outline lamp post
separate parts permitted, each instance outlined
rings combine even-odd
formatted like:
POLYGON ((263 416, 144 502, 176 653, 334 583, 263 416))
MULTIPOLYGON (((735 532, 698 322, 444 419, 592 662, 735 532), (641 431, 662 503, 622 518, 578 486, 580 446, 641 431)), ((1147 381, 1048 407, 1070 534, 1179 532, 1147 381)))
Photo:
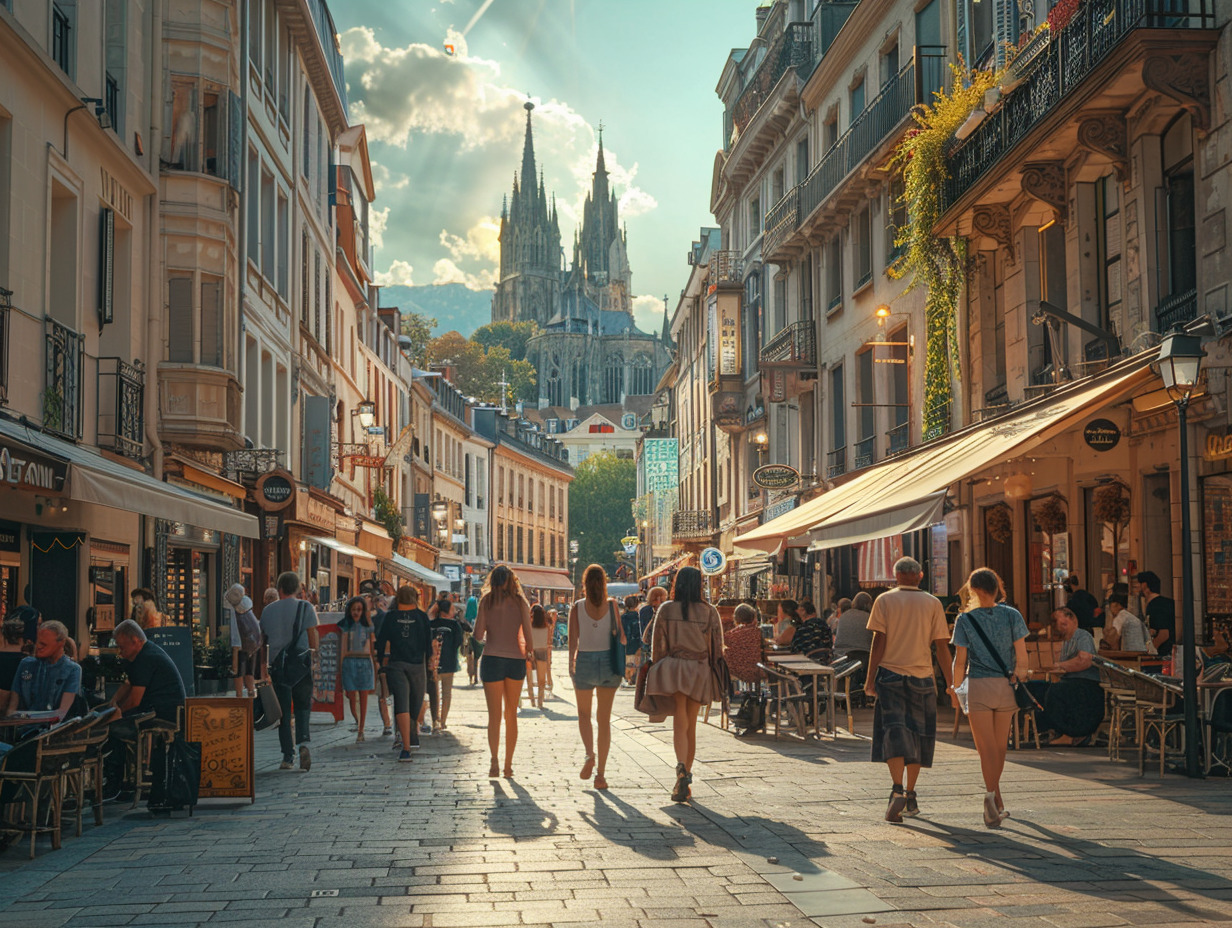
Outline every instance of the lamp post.
POLYGON ((361 429, 366 433, 368 429, 372 427, 375 421, 375 405, 372 401, 364 400, 357 404, 354 413, 359 422, 361 429))
POLYGON ((1199 752, 1200 732, 1196 670, 1196 642, 1193 585, 1187 409, 1198 380, 1204 352, 1198 336, 1175 332, 1166 336, 1161 344, 1158 363, 1161 377, 1177 409, 1180 434, 1180 469, 1182 564, 1182 652, 1186 775, 1194 779, 1202 776, 1199 752))

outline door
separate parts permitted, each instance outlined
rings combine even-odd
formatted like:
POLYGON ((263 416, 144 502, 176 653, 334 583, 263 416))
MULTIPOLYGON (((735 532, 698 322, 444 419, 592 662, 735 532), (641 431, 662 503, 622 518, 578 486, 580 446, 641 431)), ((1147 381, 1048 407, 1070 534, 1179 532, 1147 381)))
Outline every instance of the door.
POLYGON ((1172 597, 1174 588, 1173 581, 1172 524, 1170 490, 1170 473, 1148 475, 1144 477, 1143 512, 1143 544, 1142 559, 1138 566, 1140 570, 1154 571, 1161 579, 1163 595, 1172 597))
POLYGON ((78 637, 78 557, 85 535, 69 532, 32 532, 30 536, 31 552, 31 603, 42 615, 44 620, 58 620, 65 624, 74 638, 78 637))

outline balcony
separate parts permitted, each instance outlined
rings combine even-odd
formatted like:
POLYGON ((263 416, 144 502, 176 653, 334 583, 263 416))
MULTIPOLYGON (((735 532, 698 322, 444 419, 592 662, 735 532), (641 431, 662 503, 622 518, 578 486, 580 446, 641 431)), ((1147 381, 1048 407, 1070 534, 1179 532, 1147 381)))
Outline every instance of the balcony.
POLYGON ((0 287, 0 405, 6 405, 8 400, 8 385, 10 334, 9 323, 10 313, 12 308, 11 301, 12 291, 0 287))
POLYGON ((813 319, 805 319, 789 325, 770 339, 762 350, 759 357, 760 365, 763 369, 780 369, 816 371, 816 333, 813 319))
POLYGON ((714 522, 713 513, 709 510, 681 510, 674 513, 672 517, 672 538, 674 542, 705 541, 711 540, 714 534, 714 522))
POLYGON ((1156 324, 1156 331, 1166 334, 1174 328, 1194 320, 1197 316, 1197 294, 1195 288, 1162 298, 1155 310, 1156 324))
POLYGON ((910 445, 910 422, 904 422, 886 431, 887 445, 887 457, 900 454, 909 449, 910 445))
POLYGON ((228 479, 238 483, 252 483, 260 476, 273 470, 285 468, 285 452, 277 449, 245 449, 224 452, 222 456, 222 474, 228 479))
POLYGON ((829 479, 845 474, 847 470, 847 449, 845 446, 827 453, 827 458, 826 477, 829 479))
POLYGON ((811 72, 814 62, 814 24, 810 22, 796 22, 787 24, 784 30, 772 43, 760 65, 747 82, 730 109, 728 138, 742 133, 788 69, 793 68, 806 79, 811 72))
POLYGON ((742 273, 742 264, 739 252, 734 250, 718 250, 711 253, 708 266, 708 283, 709 287, 743 286, 742 273))
POLYGON ((144 427, 145 377, 144 364, 138 360, 128 363, 117 357, 100 358, 97 378, 98 410, 98 446, 138 461, 142 458, 144 449, 144 427))
POLYGON ((228 371, 219 368, 164 362, 158 366, 159 413, 158 431, 162 440, 217 451, 234 451, 244 448, 244 439, 240 431, 240 403, 242 390, 235 376, 228 371))
MULTIPOLYGON (((1010 79, 1020 82, 1004 97, 1000 106, 948 155, 948 178, 942 187, 942 209, 947 212, 1003 160, 1017 169, 1023 162, 1048 158, 1063 160, 1079 147, 1093 147, 1117 160, 1120 169, 1126 166, 1127 153, 1115 144, 1103 141, 1125 131, 1123 120, 1109 120, 1108 113, 1128 107, 1146 90, 1161 92, 1197 112, 1202 110, 1207 78, 1207 57, 1216 40, 1213 0, 1086 0, 1063 30, 1058 30, 1028 64, 1015 67, 1010 79), (1045 134, 1055 115, 1071 132, 1052 138, 1045 134), (1090 131, 1085 140, 1078 124, 1089 122, 1094 130, 1106 125, 1116 130, 1090 131), (1087 100, 1099 108, 1086 116, 1077 109, 1087 100)), ((1205 118, 1197 116, 1195 121, 1201 129, 1205 118)))
POLYGON ((43 397, 43 427, 49 431, 71 440, 80 439, 82 432, 82 385, 84 350, 84 336, 49 318, 45 320, 45 355, 46 373, 43 397))
POLYGON ((855 443, 854 448, 854 459, 853 464, 855 469, 859 469, 871 466, 874 462, 875 456, 875 436, 870 436, 855 443))

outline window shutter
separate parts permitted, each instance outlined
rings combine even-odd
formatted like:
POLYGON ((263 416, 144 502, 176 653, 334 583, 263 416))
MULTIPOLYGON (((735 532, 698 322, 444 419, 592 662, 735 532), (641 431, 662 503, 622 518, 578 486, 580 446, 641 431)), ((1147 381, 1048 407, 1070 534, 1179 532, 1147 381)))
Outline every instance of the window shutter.
POLYGON ((203 278, 201 285, 201 343, 200 364, 223 367, 223 287, 220 278, 203 278))
POLYGON ((227 152, 227 177, 232 188, 238 192, 243 192, 244 113, 240 97, 231 91, 228 95, 227 113, 228 123, 227 152))
POLYGON ((98 315, 100 327, 114 321, 114 217, 114 210, 104 207, 100 212, 99 288, 98 305, 98 315))
POLYGON ((191 277, 171 277, 168 286, 168 360, 177 363, 194 363, 193 346, 194 342, 192 301, 193 297, 193 281, 191 277))

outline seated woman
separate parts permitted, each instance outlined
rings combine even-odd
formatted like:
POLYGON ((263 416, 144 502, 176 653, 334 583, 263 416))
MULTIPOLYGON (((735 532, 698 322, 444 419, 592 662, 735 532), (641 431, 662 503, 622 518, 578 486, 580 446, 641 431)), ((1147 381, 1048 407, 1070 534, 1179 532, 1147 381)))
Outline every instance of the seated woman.
POLYGON ((732 678, 746 683, 755 684, 761 682, 763 675, 756 665, 763 659, 763 638, 759 627, 757 610, 753 606, 743 603, 734 608, 734 627, 724 635, 725 643, 725 655, 732 678))
POLYGON ((780 600, 778 604, 777 620, 775 626, 775 632, 774 643, 781 648, 788 648, 791 644, 797 629, 801 623, 797 602, 793 600, 780 600))

